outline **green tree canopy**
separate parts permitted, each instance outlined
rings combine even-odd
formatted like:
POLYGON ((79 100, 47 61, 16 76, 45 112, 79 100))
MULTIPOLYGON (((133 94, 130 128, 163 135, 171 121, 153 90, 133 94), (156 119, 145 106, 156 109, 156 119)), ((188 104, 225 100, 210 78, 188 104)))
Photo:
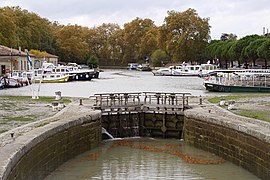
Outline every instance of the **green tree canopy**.
POLYGON ((169 11, 168 15, 165 19, 164 29, 166 33, 164 33, 166 36, 166 51, 170 54, 174 62, 189 61, 200 61, 202 56, 203 51, 207 43, 210 38, 209 34, 210 32, 210 27, 208 23, 209 19, 199 17, 197 13, 194 9, 189 9, 183 12, 169 11))

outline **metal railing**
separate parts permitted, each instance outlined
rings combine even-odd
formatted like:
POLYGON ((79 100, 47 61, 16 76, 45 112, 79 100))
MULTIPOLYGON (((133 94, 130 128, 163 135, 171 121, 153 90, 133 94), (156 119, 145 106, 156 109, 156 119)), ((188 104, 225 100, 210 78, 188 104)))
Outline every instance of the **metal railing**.
POLYGON ((149 92, 141 92, 137 93, 105 93, 95 94, 91 97, 95 99, 95 108, 102 110, 102 112, 108 112, 139 111, 180 111, 178 110, 184 111, 184 109, 188 107, 188 97, 192 94, 188 93, 181 93, 149 92))

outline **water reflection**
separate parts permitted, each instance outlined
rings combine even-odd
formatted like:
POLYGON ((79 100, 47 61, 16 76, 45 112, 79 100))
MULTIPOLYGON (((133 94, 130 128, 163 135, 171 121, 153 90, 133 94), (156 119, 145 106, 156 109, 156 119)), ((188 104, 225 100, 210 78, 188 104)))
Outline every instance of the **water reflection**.
POLYGON ((92 150, 82 154, 64 164, 45 179, 48 180, 58 180, 62 179, 71 180, 76 179, 80 180, 93 179, 219 179, 223 180, 232 179, 259 179, 243 169, 223 160, 215 155, 211 154, 184 144, 184 142, 174 139, 169 140, 145 138, 133 138, 113 141, 104 141, 101 146, 92 150), (181 156, 174 154, 176 152, 181 153, 181 156), (191 161, 186 161, 190 159, 194 159, 191 161))

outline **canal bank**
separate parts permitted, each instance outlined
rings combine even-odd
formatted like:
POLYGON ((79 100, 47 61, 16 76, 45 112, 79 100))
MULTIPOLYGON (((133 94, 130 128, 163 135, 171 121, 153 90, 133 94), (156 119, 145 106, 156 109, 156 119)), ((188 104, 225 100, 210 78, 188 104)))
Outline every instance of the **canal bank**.
MULTIPOLYGON (((1 148, 1 179, 17 177, 17 179, 24 179, 29 175, 41 175, 46 172, 46 174, 52 171, 63 162, 85 151, 97 146, 101 139, 101 128, 100 118, 101 116, 99 111, 94 111, 84 101, 82 106, 77 103, 68 106, 51 119, 39 124, 30 124, 24 127, 25 131, 19 131, 24 133, 19 134, 14 134, 14 140, 11 136, 10 131, 5 134, 10 137, 11 141, 1 148), (82 137, 91 137, 85 139, 82 137)), ((211 104, 205 103, 199 105, 198 98, 192 102, 192 109, 184 111, 184 138, 186 142, 203 149, 214 153, 247 169, 263 179, 269 179, 269 139, 269 124, 252 119, 239 117, 229 112, 211 104)), ((25 179, 31 179, 30 177, 25 179)))
POLYGON ((12 180, 17 179, 25 179, 29 180, 44 179, 49 173, 53 171, 59 166, 68 160, 90 149, 98 146, 101 141, 101 119, 100 112, 96 111, 92 111, 87 107, 73 103, 69 105, 55 115, 46 119, 24 125, 1 134, 0 137, 2 141, 0 152, 0 179, 4 180, 8 179, 12 180))

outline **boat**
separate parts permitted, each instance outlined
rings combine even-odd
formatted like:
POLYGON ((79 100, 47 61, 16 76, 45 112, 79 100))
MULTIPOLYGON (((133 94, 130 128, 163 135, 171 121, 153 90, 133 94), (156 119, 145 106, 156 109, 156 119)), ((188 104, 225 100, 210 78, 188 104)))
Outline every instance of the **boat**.
POLYGON ((41 73, 38 73, 32 78, 32 82, 35 82, 40 83, 38 82, 47 83, 58 83, 67 82, 69 80, 69 76, 68 74, 54 73, 48 73, 45 71, 44 71, 40 74, 41 73))
POLYGON ((93 68, 91 69, 90 70, 89 66, 85 65, 79 65, 76 63, 68 63, 66 67, 71 75, 72 73, 73 77, 69 79, 72 80, 85 81, 90 80, 94 78, 98 78, 99 76, 99 70, 93 68))
POLYGON ((4 89, 4 86, 1 80, 0 83, 0 90, 3 89, 4 89))
POLYGON ((183 63, 183 64, 178 66, 174 66, 172 69, 172 75, 175 76, 200 76, 201 74, 201 66, 199 65, 195 65, 187 64, 183 63))
POLYGON ((17 79, 22 85, 26 86, 30 84, 31 84, 31 79, 28 75, 27 77, 27 72, 23 71, 14 71, 8 76, 14 79, 17 79))
POLYGON ((201 77, 205 77, 210 73, 218 70, 219 69, 217 65, 208 63, 206 64, 201 64, 201 71, 200 75, 201 77))
POLYGON ((29 72, 30 76, 31 76, 31 80, 32 82, 45 83, 56 83, 67 82, 69 80, 70 74, 66 73, 53 71, 53 69, 47 68, 41 69, 35 69, 31 72, 29 72))
POLYGON ((0 80, 1 83, 3 88, 17 88, 23 86, 23 84, 17 79, 11 77, 3 76, 5 77, 1 77, 0 80))
POLYGON ((171 76, 172 74, 172 70, 173 66, 171 66, 167 68, 161 68, 157 70, 153 70, 152 72, 154 76, 171 76))
POLYGON ((138 63, 128 63, 127 69, 130 70, 137 70, 139 65, 138 63))
POLYGON ((270 70, 264 69, 248 69, 244 70, 237 70, 233 72, 231 70, 220 72, 222 71, 214 72, 211 73, 205 78, 204 85, 207 91, 227 92, 270 92, 270 70))
POLYGON ((144 71, 151 71, 152 70, 149 64, 147 63, 143 63, 145 64, 139 64, 137 70, 144 71))

